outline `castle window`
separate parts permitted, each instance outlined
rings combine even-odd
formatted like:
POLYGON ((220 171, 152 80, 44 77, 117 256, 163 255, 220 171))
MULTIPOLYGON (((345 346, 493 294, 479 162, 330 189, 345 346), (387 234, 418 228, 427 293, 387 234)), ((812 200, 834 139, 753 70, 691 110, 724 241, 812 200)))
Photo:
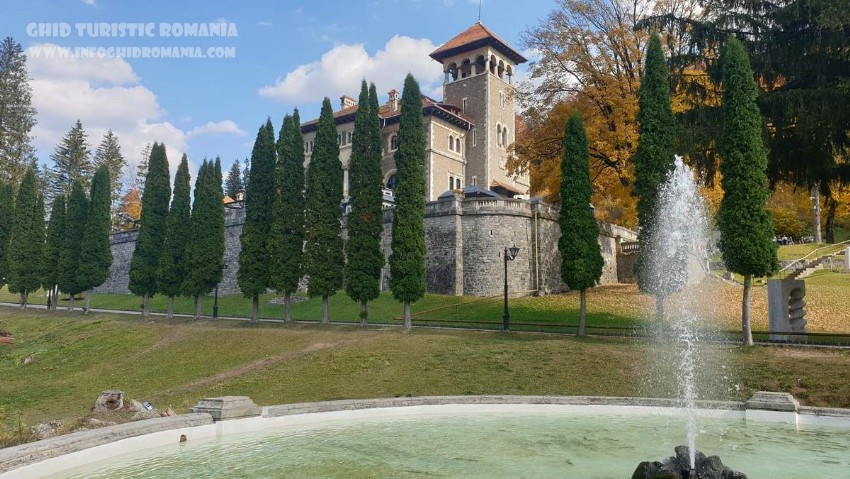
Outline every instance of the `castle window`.
POLYGON ((347 142, 348 144, 352 143, 352 132, 350 131, 348 132, 347 133, 347 142))
POLYGON ((447 189, 452 190, 454 187, 454 177, 450 175, 449 178, 448 182, 449 188, 447 189))
POLYGON ((496 74, 497 60, 497 58, 493 54, 490 59, 490 73, 494 75, 496 74))
POLYGON ((477 186, 477 176, 472 176, 471 183, 471 185, 476 186, 477 186))
POLYGON ((454 139, 453 135, 449 135, 448 138, 448 148, 450 151, 454 151, 454 139))
POLYGON ((342 145, 343 141, 342 140, 342 134, 338 134, 338 145, 342 145))
POLYGON ((454 63, 453 63, 449 65, 447 72, 449 74, 449 78, 452 82, 457 80, 458 78, 458 69, 456 64, 454 63))
POLYGON ((472 68, 472 67, 471 63, 469 59, 467 59, 462 62, 460 69, 460 78, 465 78, 471 76, 472 68))
POLYGON ((391 190, 395 190, 397 183, 397 179, 395 174, 393 172, 388 178, 386 184, 386 188, 391 190))
POLYGON ((506 96, 504 91, 500 91, 499 94, 499 106, 502 108, 504 108, 506 103, 506 96))
POLYGON ((390 151, 394 151, 398 149, 398 144, 397 135, 393 134, 390 138, 390 151))
POLYGON ((463 188, 461 186, 462 183, 460 178, 455 178, 455 189, 459 189, 463 188))
POLYGON ((502 129, 502 132, 501 145, 507 148, 508 144, 508 140, 507 129, 506 127, 502 129))
POLYGON ((471 130, 472 140, 472 146, 475 147, 476 145, 476 128, 474 128, 471 130))
POLYGON ((484 56, 483 55, 479 55, 476 59, 475 64, 475 74, 479 74, 487 72, 486 71, 486 60, 484 56))
POLYGON ((462 101, 462 113, 464 113, 465 114, 467 110, 467 98, 463 98, 462 101))
POLYGON ((497 144, 498 146, 502 146, 502 126, 499 124, 497 124, 497 144))
POLYGON ((505 68, 505 64, 501 59, 498 63, 498 75, 500 79, 504 79, 505 68))
POLYGON ((461 141, 459 137, 455 139, 455 151, 459 153, 461 153, 461 141))

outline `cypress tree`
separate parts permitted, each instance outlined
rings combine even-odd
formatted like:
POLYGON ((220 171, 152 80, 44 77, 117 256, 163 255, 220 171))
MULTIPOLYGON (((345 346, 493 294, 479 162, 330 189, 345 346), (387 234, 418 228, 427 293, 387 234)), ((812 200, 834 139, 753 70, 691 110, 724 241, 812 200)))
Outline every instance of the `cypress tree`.
POLYGON ((306 208, 305 215, 305 235, 306 241, 304 257, 305 271, 308 277, 308 296, 313 297, 322 297, 323 307, 322 323, 329 322, 328 298, 342 287, 342 276, 344 265, 343 244, 341 234, 342 202, 343 194, 342 188, 343 177, 339 154, 338 136, 330 100, 326 97, 323 102, 315 140, 315 147, 312 154, 307 174, 306 208))
POLYGON ((272 220, 272 210, 274 202, 276 152, 275 147, 274 130, 269 119, 265 124, 260 127, 253 147, 250 165, 251 169, 245 199, 245 218, 240 239, 241 247, 237 279, 239 286, 245 297, 252 297, 252 321, 259 321, 259 294, 265 293, 270 284, 269 278, 270 268, 267 254, 272 220))
POLYGON ((60 268, 61 264, 60 260, 61 254, 64 248, 66 215, 66 201, 64 195, 59 195, 54 199, 48 224, 45 251, 45 256, 44 275, 42 283, 43 288, 48 291, 48 297, 49 309, 56 311, 58 299, 58 286, 60 275, 60 268))
POLYGON ((394 155, 398 183, 396 187, 394 217, 392 229, 392 253, 389 260, 391 270, 390 287, 394 297, 404 304, 404 327, 409 330, 412 326, 410 304, 421 298, 425 292, 425 248, 424 215, 426 183, 425 172, 426 143, 424 136, 422 116, 422 101, 419 86, 412 75, 408 74, 404 83, 398 135, 398 148, 394 155))
POLYGON ((730 36, 723 51, 721 61, 723 68, 723 128, 718 144, 721 157, 720 169, 724 194, 717 215, 718 226, 721 233, 720 247, 725 264, 729 270, 744 276, 744 285, 742 309, 742 325, 745 344, 753 345, 750 321, 750 295, 753 276, 767 276, 778 271, 777 246, 773 241, 773 226, 770 214, 764 207, 769 195, 767 175, 767 152, 763 145, 761 116, 757 103, 758 91, 748 57, 742 44, 730 36))
POLYGON ((653 274, 648 261, 653 255, 651 250, 655 242, 653 237, 658 193, 660 186, 665 182, 667 174, 673 170, 675 158, 674 148, 675 138, 675 124, 670 102, 670 92, 669 69, 664 57, 659 37, 653 33, 648 44, 644 73, 639 90, 639 109, 637 117, 640 126, 638 145, 633 159, 635 171, 634 193, 637 197, 637 210, 640 229, 639 238, 641 250, 636 267, 640 291, 655 295, 657 321, 663 321, 663 308, 665 297, 684 286, 663 284, 659 274, 653 274))
POLYGON ((190 211, 191 195, 190 176, 187 155, 184 153, 175 175, 173 193, 166 223, 166 235, 159 267, 159 291, 168 297, 167 318, 173 318, 173 301, 175 296, 180 294, 185 275, 185 261, 184 257, 187 245, 190 239, 190 211))
POLYGON ((80 251, 79 266, 77 273, 77 282, 80 287, 87 292, 85 309, 86 313, 90 308, 91 289, 102 284, 108 278, 113 258, 111 252, 109 235, 111 227, 111 179, 108 167, 104 165, 97 169, 93 178, 86 219, 80 251))
POLYGON ((9 273, 8 264, 8 251, 14 217, 14 186, 8 183, 0 183, 0 288, 8 282, 9 273))
POLYGON ((304 193, 304 153, 299 114, 296 109, 291 116, 287 115, 284 119, 277 146, 278 150, 277 182, 270 249, 272 268, 270 283, 277 292, 284 294, 284 317, 287 322, 291 320, 290 309, 291 295, 297 291, 303 270, 304 217, 305 200, 304 193))
POLYGON ((166 234, 166 223, 171 193, 169 167, 164 144, 154 143, 151 150, 141 203, 142 207, 139 234, 131 261, 129 280, 129 291, 138 296, 143 296, 143 316, 149 315, 149 298, 157 292, 158 275, 160 259, 166 234))
POLYGON ((109 168, 110 175, 111 207, 111 213, 113 220, 117 223, 116 215, 118 211, 121 195, 123 172, 127 165, 127 162, 122 153, 118 139, 111 130, 109 130, 98 147, 93 158, 93 167, 98 168, 105 165, 109 168))
POLYGON ((80 264, 80 255, 88 210, 88 203, 83 186, 79 180, 75 180, 73 184, 68 198, 65 219, 63 248, 60 254, 59 271, 59 290, 69 293, 68 311, 73 311, 75 296, 85 290, 78 282, 77 272, 80 264))
POLYGON ((29 293, 38 289, 41 284, 41 279, 44 242, 45 238, 44 207, 42 194, 38 189, 34 171, 31 167, 25 175, 21 183, 15 203, 15 209, 8 254, 8 263, 9 271, 8 288, 11 293, 20 293, 21 308, 26 308, 29 293))
POLYGON ((224 187, 225 194, 235 201, 240 193, 244 193, 244 186, 242 182, 241 169, 239 160, 236 158, 228 174, 224 187))
POLYGON ((570 289, 580 290, 580 318, 578 336, 584 335, 586 306, 586 290, 596 285, 602 273, 604 262, 598 241, 599 229, 590 204, 592 191, 590 179, 588 146, 583 121, 579 112, 575 110, 566 124, 563 142, 563 157, 561 165, 562 179, 560 197, 559 223, 561 232, 558 245, 561 256, 561 277, 570 289))
POLYGON ((367 301, 376 299, 380 293, 380 274, 385 260, 381 249, 382 219, 382 173, 380 143, 376 151, 374 140, 376 131, 380 136, 380 119, 378 115, 377 98, 371 98, 365 79, 362 83, 358 110, 356 114, 349 167, 351 210, 347 216, 348 238, 346 245, 346 292, 352 300, 360 302, 360 313, 361 325, 366 325, 368 317, 367 301))
POLYGON ((185 279, 182 286, 183 293, 194 298, 195 307, 194 314, 196 319, 200 318, 201 296, 210 293, 222 279, 224 244, 224 219, 223 192, 216 164, 205 160, 198 174, 195 185, 189 241, 185 254, 185 279))

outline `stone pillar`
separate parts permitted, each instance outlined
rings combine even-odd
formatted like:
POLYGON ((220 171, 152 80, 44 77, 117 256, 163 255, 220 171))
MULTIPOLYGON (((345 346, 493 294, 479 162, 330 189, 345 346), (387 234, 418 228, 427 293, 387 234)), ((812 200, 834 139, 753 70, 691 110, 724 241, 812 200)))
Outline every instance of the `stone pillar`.
POLYGON ((805 340, 806 336, 780 334, 789 332, 800 333, 805 333, 806 329, 805 310, 805 284, 804 280, 786 279, 768 280, 768 307, 770 340, 785 341, 805 340))
POLYGON ((463 195, 455 194, 453 207, 455 211, 454 221, 455 235, 455 252, 454 263, 455 261, 454 294, 461 297, 464 293, 464 248, 462 218, 463 211, 462 207, 463 195))

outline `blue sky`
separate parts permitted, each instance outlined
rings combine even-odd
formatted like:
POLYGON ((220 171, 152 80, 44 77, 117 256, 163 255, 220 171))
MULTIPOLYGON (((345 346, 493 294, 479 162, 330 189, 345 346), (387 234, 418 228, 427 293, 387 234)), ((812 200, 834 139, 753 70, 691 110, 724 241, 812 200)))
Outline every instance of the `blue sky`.
MULTIPOLYGON (((39 110, 35 142, 41 162, 47 163, 55 145, 78 117, 83 121, 93 150, 109 127, 119 136, 125 156, 135 164, 145 143, 155 141, 165 142, 173 169, 180 154, 186 152, 195 167, 204 157, 220 156, 227 167, 234 159, 249 156, 257 128, 269 115, 278 129, 283 116, 297 106, 305 119, 317 116, 322 97, 330 96, 336 109, 341 94, 356 96, 361 77, 376 83, 380 94, 400 86, 408 70, 419 78, 424 93, 440 98, 441 67, 426 54, 477 21, 478 0, 380 0, 206 1, 30 0, 5 11, 0 21, 0 34, 12 36, 28 50, 34 106, 39 110), (83 47, 107 48, 126 47, 197 47, 205 56, 212 47, 232 58, 134 58, 140 50, 128 50, 123 58, 81 58, 74 55, 83 47), (233 36, 201 37, 176 36, 174 24, 198 24, 222 21, 233 36), (122 37, 97 25, 120 23, 144 24, 150 36, 130 36, 127 25, 122 37), (171 27, 169 37, 163 24, 171 27)), ((521 32, 536 24, 555 7, 555 0, 483 0, 481 21, 521 51, 521 32)))

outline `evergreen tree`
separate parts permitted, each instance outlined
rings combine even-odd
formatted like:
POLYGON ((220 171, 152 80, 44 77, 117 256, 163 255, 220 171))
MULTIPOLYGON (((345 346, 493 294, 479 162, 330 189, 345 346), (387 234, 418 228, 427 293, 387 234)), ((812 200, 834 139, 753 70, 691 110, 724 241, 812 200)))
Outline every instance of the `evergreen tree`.
POLYGON ((110 213, 111 197, 111 175, 107 166, 103 165, 98 168, 93 179, 89 198, 88 209, 79 256, 79 268, 77 272, 77 284, 87 292, 85 309, 86 313, 90 308, 91 289, 102 284, 108 278, 113 258, 111 252, 109 235, 111 227, 110 213))
POLYGON ((132 182, 132 186, 138 191, 140 196, 142 195, 144 191, 146 178, 148 173, 148 166, 153 144, 147 143, 142 149, 139 161, 135 168, 135 173, 132 182))
POLYGON ((423 128, 422 115, 422 102, 419 86, 413 76, 408 73, 404 84, 399 125, 398 148, 394 155, 398 179, 395 195, 395 205, 392 229, 392 253, 389 260, 391 270, 390 288, 395 298, 404 303, 404 327, 409 330, 412 325, 410 309, 411 303, 421 298, 425 292, 425 250, 424 213, 426 188, 425 169, 426 145, 423 128))
POLYGON ((176 172, 174 182, 173 195, 166 222, 166 234, 162 254, 160 260, 158 290, 168 297, 167 318, 173 318, 173 301, 175 296, 181 294, 181 289, 185 276, 185 253, 190 237, 190 212, 191 194, 190 177, 187 154, 184 154, 176 172))
POLYGON ((753 345, 750 321, 750 295, 753 276, 767 276, 778 271, 777 246, 773 241, 773 226, 770 214, 764 207, 769 195, 767 176, 767 153, 763 145, 761 116, 757 104, 758 91, 748 57, 741 42, 730 36, 723 52, 723 124, 722 135, 718 142, 721 158, 720 168, 724 195, 717 214, 717 221, 721 236, 720 247, 725 264, 729 270, 744 276, 744 287, 742 311, 742 325, 746 345, 753 345))
POLYGON ((286 321, 291 321, 290 307, 291 295, 297 291, 303 270, 304 218, 305 203, 304 188, 304 152, 299 113, 296 108, 292 116, 287 115, 284 119, 277 145, 278 157, 275 204, 273 214, 272 239, 269 245, 270 261, 272 265, 270 284, 277 292, 284 295, 284 317, 286 321))
POLYGON ((251 158, 251 170, 245 200, 245 218, 240 239, 241 247, 237 280, 240 288, 244 295, 252 298, 252 321, 259 321, 259 294, 265 293, 270 284, 269 279, 270 266, 267 255, 272 221, 272 210, 274 202, 276 153, 275 147, 274 130, 270 120, 259 128, 251 158))
POLYGON ((68 310, 73 311, 74 307, 75 295, 82 292, 86 289, 78 283, 77 272, 79 268, 81 251, 88 210, 88 203, 83 186, 79 180, 75 180, 68 198, 65 217, 64 238, 62 250, 60 254, 59 271, 59 289, 69 294, 68 310))
POLYGON ((569 119, 565 127, 561 168, 562 176, 559 219, 561 234, 558 245, 561 256, 561 278, 570 289, 580 291, 580 318, 578 336, 584 335, 586 306, 586 289, 596 286, 601 276, 604 262, 598 241, 599 229, 590 204, 592 191, 590 179, 588 145, 583 122, 581 115, 576 110, 569 119))
POLYGON ((110 211, 112 218, 116 216, 119 206, 122 190, 122 179, 127 162, 122 153, 118 139, 110 129, 104 137, 101 143, 98 147, 93 158, 93 164, 94 168, 99 168, 102 166, 107 166, 110 174, 110 200, 111 204, 110 211))
POLYGON ((185 254, 185 278, 182 288, 183 294, 194 297, 195 308, 194 313, 197 320, 200 316, 201 296, 207 294, 222 280, 224 246, 224 215, 223 192, 220 175, 220 162, 213 163, 205 160, 200 170, 195 184, 194 199, 192 207, 192 217, 188 243, 185 254))
POLYGON ((669 70, 663 54, 660 40, 657 34, 652 34, 648 45, 644 72, 639 91, 639 111, 637 117, 640 126, 638 145, 633 159, 635 171, 634 191, 637 197, 637 210, 640 229, 639 236, 641 250, 636 267, 640 291, 655 295, 657 321, 663 321, 663 309, 665 297, 680 289, 684 285, 678 284, 669 284, 669 278, 663 278, 664 274, 653 273, 649 263, 655 242, 653 238, 659 187, 665 182, 667 174, 673 170, 675 158, 674 150, 675 134, 675 124, 670 102, 670 91, 669 70))
POLYGON ((49 182, 49 197, 52 198, 60 194, 69 195, 74 180, 80 180, 84 188, 88 188, 93 170, 87 136, 79 118, 74 125, 63 138, 50 158, 54 162, 54 166, 50 169, 49 182))
POLYGON ((322 297, 323 306, 322 323, 329 322, 328 298, 336 293, 342 286, 344 261, 343 244, 341 234, 343 174, 339 157, 339 143, 330 100, 326 97, 323 102, 315 139, 315 145, 307 172, 305 219, 305 239, 304 262, 305 272, 308 277, 308 296, 313 297, 322 297))
POLYGON ((381 235, 383 231, 382 203, 383 199, 382 190, 383 178, 381 166, 382 157, 379 142, 377 148, 373 138, 380 135, 381 126, 378 111, 377 97, 371 98, 365 79, 362 83, 358 109, 355 119, 349 170, 350 185, 349 189, 351 210, 347 216, 348 238, 346 245, 346 292, 351 299, 360 303, 361 325, 366 325, 368 317, 367 302, 379 297, 381 270, 384 264, 384 256, 381 247, 381 235))
POLYGON ((248 187, 250 175, 250 159, 246 157, 243 161, 244 166, 242 172, 242 185, 246 193, 248 187))
POLYGON ((31 143, 31 131, 36 123, 36 110, 32 105, 32 90, 29 84, 29 74, 26 67, 26 56, 21 45, 11 37, 6 37, 0 44, 0 181, 13 185, 19 184, 28 167, 35 159, 34 148, 31 143))
POLYGON ((25 175, 19 188, 15 204, 15 209, 8 254, 8 265, 9 271, 8 288, 11 293, 20 293, 22 309, 27 307, 29 293, 38 289, 41 284, 41 276, 45 235, 44 210, 43 198, 37 187, 34 171, 30 168, 25 175))
POLYGON ((242 181, 240 162, 237 158, 233 164, 225 181, 224 191, 227 196, 234 200, 237 200, 239 193, 244 193, 244 187, 242 181))
POLYGON ((45 263, 43 271, 42 287, 48 292, 48 305, 50 310, 56 310, 58 301, 58 285, 60 280, 61 254, 64 248, 66 217, 66 203, 64 195, 60 195, 53 199, 50 217, 48 223, 45 250, 45 263))
POLYGON ((142 207, 138 237, 131 261, 129 280, 129 289, 134 295, 143 296, 143 316, 149 315, 149 297, 157 293, 157 288, 159 265, 166 234, 166 223, 171 193, 169 167, 164 144, 154 143, 152 147, 141 201, 142 207))
POLYGON ((14 186, 8 183, 0 183, 0 288, 8 282, 9 273, 8 264, 8 251, 14 218, 14 186))

